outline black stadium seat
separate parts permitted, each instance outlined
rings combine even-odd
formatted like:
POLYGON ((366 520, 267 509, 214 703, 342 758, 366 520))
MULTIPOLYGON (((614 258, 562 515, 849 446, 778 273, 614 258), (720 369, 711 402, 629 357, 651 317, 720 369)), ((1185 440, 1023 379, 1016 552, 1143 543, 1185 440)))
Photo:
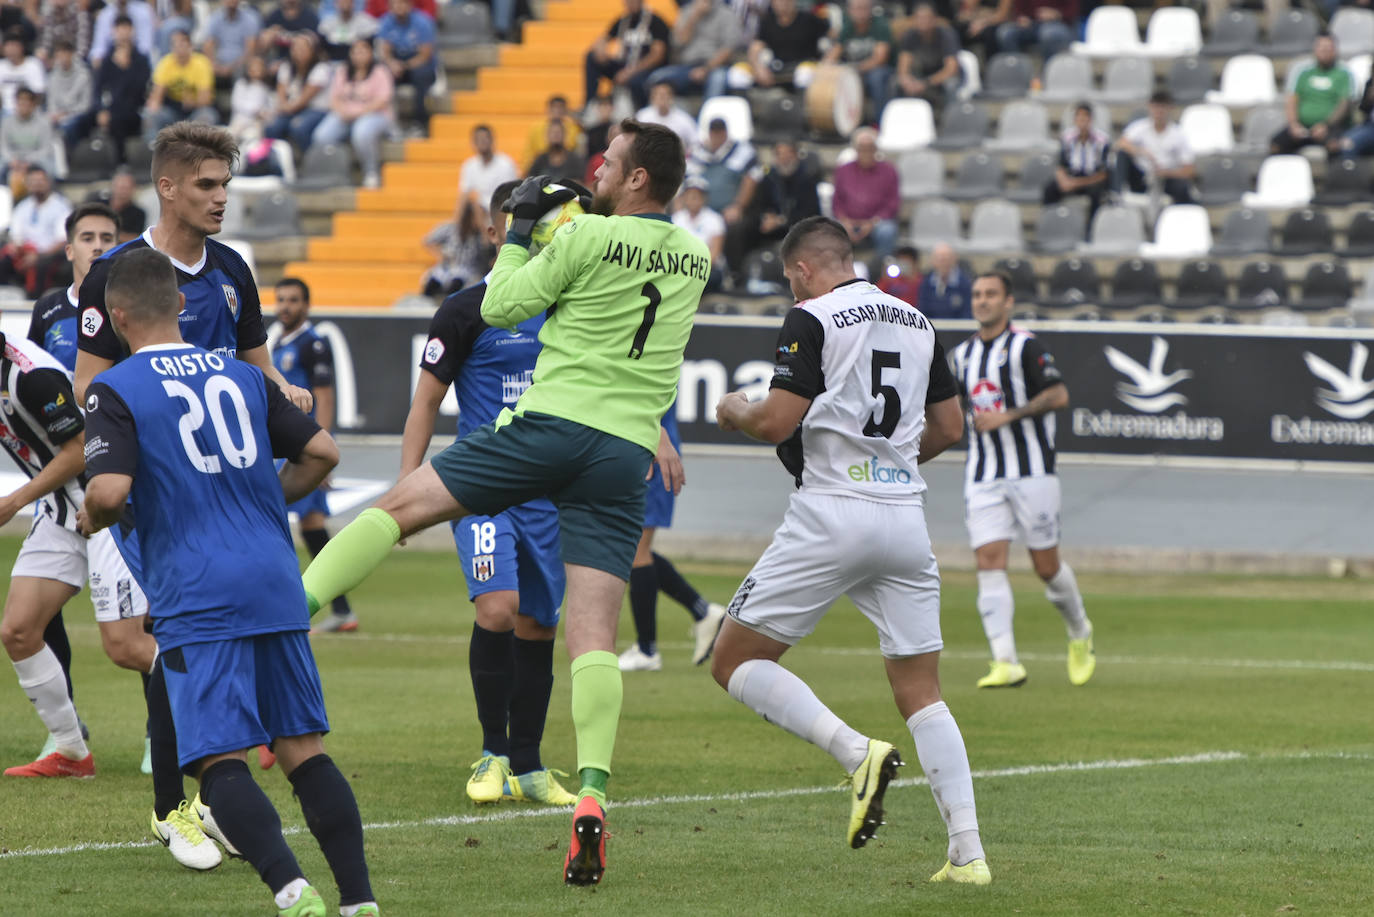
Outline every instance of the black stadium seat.
POLYGON ((1374 211, 1366 210, 1360 210, 1353 217, 1347 228, 1346 235, 1347 239, 1345 248, 1339 252, 1343 257, 1369 257, 1374 256, 1374 211))
POLYGON ((1054 176, 1057 165, 1057 157, 1048 153, 1042 153, 1027 157, 1023 162, 1015 187, 1006 191, 1005 198, 1017 203, 1039 203, 1043 198, 1044 188, 1054 176))
POLYGON ((1257 309, 1286 305, 1289 300, 1288 279, 1281 263, 1274 262, 1255 262, 1245 265, 1237 282, 1237 298, 1230 305, 1234 308, 1246 310, 1257 309))
POLYGON ((1302 282, 1300 302, 1296 304, 1299 309, 1311 311, 1344 308, 1352 295, 1352 282, 1345 264, 1333 261, 1324 261, 1310 265, 1302 282))
POLYGON ((1101 286, 1099 276, 1092 262, 1075 257, 1059 262, 1053 270, 1049 283, 1049 294, 1046 304, 1056 308, 1071 308, 1086 304, 1097 304, 1101 298, 1101 286))
POLYGON ((68 172, 66 180, 75 183, 84 183, 108 180, 116 166, 117 157, 113 141, 107 136, 96 134, 77 143, 71 150, 68 157, 68 172))
POLYGON ((489 8, 484 4, 454 1, 440 6, 438 29, 438 43, 440 47, 457 47, 485 43, 491 39, 491 25, 489 8))
POLYGON ((1195 309, 1222 306, 1228 302, 1227 279, 1225 273, 1219 264, 1210 261, 1201 260, 1185 263, 1182 268, 1177 283, 1177 293, 1173 304, 1179 309, 1195 309))
POLYGON ((1216 256, 1253 254, 1267 252, 1270 246, 1269 242, 1270 228, 1268 217, 1266 213, 1247 208, 1243 208, 1229 212, 1223 223, 1220 234, 1212 246, 1211 253, 1216 256))
POLYGON ((305 152, 298 174, 298 180, 291 186, 298 190, 326 189, 336 187, 347 187, 353 183, 353 164, 351 146, 347 144, 312 144, 305 152))
POLYGON ((945 197, 952 200, 977 200, 1001 195, 1005 169, 1001 157, 981 152, 976 152, 964 157, 961 163, 953 186, 945 188, 945 197))
POLYGON ((1251 169, 1241 161, 1231 156, 1222 156, 1205 159, 1198 166, 1198 186, 1197 202, 1207 206, 1235 203, 1241 200, 1242 195, 1250 189, 1252 178, 1251 169))
POLYGON ((1224 58, 1243 53, 1253 53, 1259 43, 1260 24, 1257 15, 1249 10, 1229 9, 1212 25, 1210 37, 1204 47, 1204 53, 1209 57, 1219 57, 1224 58))
POLYGON ((1371 200, 1371 171, 1366 159, 1341 159, 1330 162, 1321 188, 1315 196, 1312 203, 1326 206, 1365 202, 1371 200))
POLYGON ((1334 247, 1333 233, 1330 221, 1325 213, 1308 208, 1289 213, 1283 225, 1278 253, 1285 256, 1299 256, 1332 251, 1334 247))
POLYGON ((1113 308, 1134 308, 1147 305, 1155 305, 1163 302, 1160 279, 1154 262, 1136 258, 1120 262, 1115 269, 1112 281, 1112 294, 1106 303, 1113 308))
POLYGON ((1086 231, 1086 215, 1083 209, 1065 204, 1059 204, 1041 209, 1037 222, 1033 242, 1034 248, 1040 252, 1056 254, 1072 251, 1084 242, 1086 231))
POLYGON ((1202 101, 1207 91, 1213 88, 1213 82, 1210 64, 1195 57, 1181 57, 1176 59, 1171 66, 1167 84, 1176 104, 1184 105, 1202 101))
POLYGON ((1290 9, 1271 24, 1269 31, 1269 43, 1264 47, 1250 50, 1274 57, 1285 57, 1309 53, 1313 42, 1320 28, 1319 22, 1313 13, 1302 9, 1290 9))
POLYGON ((942 115, 936 140, 930 145, 936 150, 961 150, 979 147, 988 134, 989 120, 982 108, 969 101, 964 101, 956 104, 948 105, 942 115))
POLYGON ((1025 54, 999 53, 992 57, 983 76, 982 96, 993 99, 1015 99, 1025 97, 1029 92, 1033 72, 1030 60, 1025 54))
POLYGON ((1034 268, 1030 261, 1015 256, 998 260, 994 265, 994 270, 1007 274, 1012 283, 1012 293, 1018 305, 1038 302, 1040 298, 1038 291, 1034 268))

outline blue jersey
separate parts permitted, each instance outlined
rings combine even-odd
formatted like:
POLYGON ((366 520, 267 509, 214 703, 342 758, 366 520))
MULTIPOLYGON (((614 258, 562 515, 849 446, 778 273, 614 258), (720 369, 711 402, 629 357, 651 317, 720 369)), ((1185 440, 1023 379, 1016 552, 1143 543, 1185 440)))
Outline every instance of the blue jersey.
POLYGON ((281 338, 273 349, 272 356, 274 365, 288 383, 314 392, 317 387, 332 387, 334 383, 334 368, 332 351, 327 341, 316 333, 307 321, 294 332, 281 338))
POLYGON ((306 604, 274 455, 295 459, 320 427, 294 407, 256 367, 189 345, 161 345, 142 349, 95 378, 87 394, 87 475, 131 474, 143 560, 142 580, 149 596, 155 636, 164 650, 182 645, 309 628, 306 604))
POLYGON ((77 349, 77 303, 75 286, 50 291, 38 299, 34 305, 27 338, 54 357, 70 372, 74 372, 77 349))

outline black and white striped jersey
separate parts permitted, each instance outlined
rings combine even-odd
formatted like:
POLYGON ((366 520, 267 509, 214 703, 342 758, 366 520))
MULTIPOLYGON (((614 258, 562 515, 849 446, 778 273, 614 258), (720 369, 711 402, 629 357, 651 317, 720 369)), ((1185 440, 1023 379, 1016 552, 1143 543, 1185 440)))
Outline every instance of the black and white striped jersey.
POLYGON ((965 482, 974 483, 1055 473, 1055 416, 1049 413, 1008 423, 995 431, 979 434, 973 427, 974 414, 1020 408, 1045 389, 1064 380, 1052 356, 1031 333, 1010 327, 988 343, 975 334, 953 350, 954 372, 964 404, 969 441, 965 482))
MULTIPOLYGON (((0 335, 4 350, 0 358, 0 443, 22 471, 31 479, 37 476, 59 451, 62 445, 80 434, 84 428, 84 419, 75 398, 70 375, 61 363, 37 345, 27 340, 0 335)), ((79 476, 39 501, 38 511, 47 514, 59 525, 73 531, 77 529, 76 514, 82 503, 84 475, 79 476)))

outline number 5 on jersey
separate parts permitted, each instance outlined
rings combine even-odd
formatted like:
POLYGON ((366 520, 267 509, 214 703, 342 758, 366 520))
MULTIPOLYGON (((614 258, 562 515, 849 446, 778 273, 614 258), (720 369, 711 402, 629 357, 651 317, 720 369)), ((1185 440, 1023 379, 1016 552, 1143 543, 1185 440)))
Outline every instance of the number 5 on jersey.
POLYGON ((873 350, 872 355, 871 371, 872 395, 883 398, 883 408, 881 421, 872 413, 863 430, 865 436, 880 436, 888 439, 896 428, 901 416, 901 403, 899 393, 893 385, 886 384, 884 380, 884 370, 898 371, 900 367, 900 353, 887 351, 873 350))

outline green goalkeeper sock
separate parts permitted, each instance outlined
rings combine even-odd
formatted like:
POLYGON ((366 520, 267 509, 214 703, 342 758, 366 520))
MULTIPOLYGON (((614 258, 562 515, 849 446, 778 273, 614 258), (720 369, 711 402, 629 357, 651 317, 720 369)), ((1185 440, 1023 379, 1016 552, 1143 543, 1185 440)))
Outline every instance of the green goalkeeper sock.
POLYGON ((400 527, 388 513, 376 507, 370 507, 362 512, 354 521, 337 533, 319 553, 305 571, 302 578, 308 601, 309 612, 312 616, 325 604, 357 587, 385 558, 400 539, 400 527))
POLYGON ((578 768, 583 777, 582 795, 591 795, 605 808, 605 776, 609 774, 622 703, 623 687, 617 656, 608 651, 592 651, 579 656, 571 663, 571 704, 578 749, 578 768))

